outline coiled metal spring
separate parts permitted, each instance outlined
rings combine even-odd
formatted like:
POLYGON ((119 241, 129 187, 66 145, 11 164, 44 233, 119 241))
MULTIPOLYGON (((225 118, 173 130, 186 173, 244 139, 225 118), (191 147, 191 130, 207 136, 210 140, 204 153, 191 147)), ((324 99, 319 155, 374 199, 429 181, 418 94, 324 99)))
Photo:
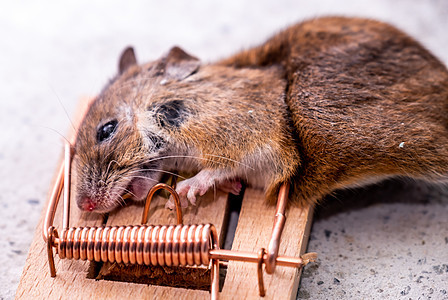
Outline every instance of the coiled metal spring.
POLYGON ((129 264, 169 266, 180 266, 209 265, 210 261, 209 250, 217 247, 217 233, 215 227, 209 223, 205 225, 177 225, 165 226, 139 225, 133 226, 83 227, 64 229, 61 233, 57 247, 60 258, 87 260, 101 262, 113 262, 129 264))

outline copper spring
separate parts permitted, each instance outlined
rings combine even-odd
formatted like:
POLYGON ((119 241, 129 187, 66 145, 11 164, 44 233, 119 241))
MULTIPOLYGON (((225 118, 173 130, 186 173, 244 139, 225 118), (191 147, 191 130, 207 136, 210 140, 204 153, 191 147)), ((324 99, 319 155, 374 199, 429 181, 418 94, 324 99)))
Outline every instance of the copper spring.
POLYGON ((133 226, 81 227, 64 229, 59 237, 58 252, 60 258, 88 260, 92 261, 115 262, 129 264, 171 266, 209 265, 210 261, 209 248, 218 249, 216 228, 210 224, 205 225, 179 225, 163 226, 139 225, 133 226))

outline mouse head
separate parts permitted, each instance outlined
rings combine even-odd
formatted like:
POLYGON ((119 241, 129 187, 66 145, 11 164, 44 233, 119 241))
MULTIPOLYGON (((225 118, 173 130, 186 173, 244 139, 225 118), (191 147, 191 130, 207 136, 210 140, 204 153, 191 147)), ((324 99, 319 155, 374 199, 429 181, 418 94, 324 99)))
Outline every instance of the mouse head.
POLYGON ((133 200, 143 200, 149 190, 160 178, 159 170, 162 163, 162 159, 156 159, 166 153, 168 141, 163 134, 163 127, 178 126, 181 119, 179 114, 180 104, 175 101, 171 101, 151 108, 151 114, 156 117, 156 122, 146 122, 148 111, 146 107, 147 99, 156 87, 163 85, 163 81, 181 81, 197 70, 200 64, 199 60, 189 55, 179 48, 174 46, 167 55, 156 61, 139 67, 132 47, 125 49, 119 62, 119 75, 107 85, 90 107, 79 129, 75 146, 75 167, 77 175, 76 191, 78 208, 86 211, 107 212, 123 204, 123 197, 130 195, 133 200), (152 126, 151 131, 146 129, 152 126))

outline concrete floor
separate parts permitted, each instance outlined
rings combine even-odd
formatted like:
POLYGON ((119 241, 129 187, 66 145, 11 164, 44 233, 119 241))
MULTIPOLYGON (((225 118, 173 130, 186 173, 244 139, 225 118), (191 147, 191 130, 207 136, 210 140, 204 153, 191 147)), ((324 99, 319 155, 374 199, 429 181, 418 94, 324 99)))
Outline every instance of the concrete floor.
MULTIPOLYGON (((448 64, 448 2, 442 0, 318 1, 227 1, 217 4, 207 1, 135 1, 126 4, 108 1, 69 1, 61 2, 28 0, 0 4, 0 192, 0 299, 12 299, 17 287, 35 226, 40 215, 62 146, 62 136, 70 125, 69 119, 80 96, 96 94, 116 71, 118 54, 127 45, 134 44, 140 62, 156 58, 174 45, 181 45, 184 49, 206 61, 211 61, 235 52, 244 47, 256 44, 287 25, 306 18, 331 14, 373 17, 393 23, 418 39, 444 62, 448 64)), ((320 209, 312 230, 309 251, 319 252, 319 262, 305 269, 299 296, 303 299, 353 298, 358 299, 448 299, 448 192, 444 188, 427 186, 417 183, 387 182, 376 187, 342 193, 324 203, 320 209)))
POLYGON ((434 186, 419 182, 388 181, 377 185, 353 191, 345 191, 328 198, 326 202, 317 209, 315 221, 312 228, 308 250, 319 252, 319 262, 305 269, 299 291, 298 299, 448 299, 448 187, 434 186))

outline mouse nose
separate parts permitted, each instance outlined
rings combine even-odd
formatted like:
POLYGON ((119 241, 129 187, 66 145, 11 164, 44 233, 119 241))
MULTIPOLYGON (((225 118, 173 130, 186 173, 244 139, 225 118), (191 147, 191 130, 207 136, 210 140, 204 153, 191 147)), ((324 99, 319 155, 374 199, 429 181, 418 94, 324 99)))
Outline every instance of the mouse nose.
POLYGON ((85 211, 92 211, 96 208, 96 204, 92 199, 88 197, 83 197, 81 201, 81 209, 85 211))

